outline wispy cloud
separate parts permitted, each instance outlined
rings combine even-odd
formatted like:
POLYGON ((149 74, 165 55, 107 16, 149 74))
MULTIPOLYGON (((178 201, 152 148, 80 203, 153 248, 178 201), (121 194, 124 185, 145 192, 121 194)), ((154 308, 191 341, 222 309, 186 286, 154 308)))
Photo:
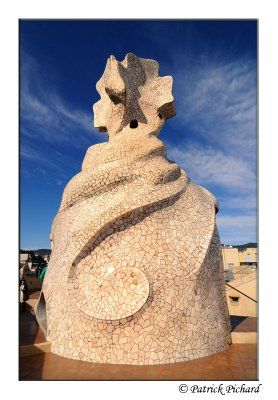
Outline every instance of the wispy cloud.
POLYGON ((251 241, 257 241, 256 234, 256 219, 255 215, 233 216, 228 216, 218 215, 217 218, 217 224, 220 235, 221 241, 222 243, 231 244, 239 244, 245 242, 247 237, 251 241))
POLYGON ((21 157, 23 157, 27 159, 32 160, 38 161, 39 160, 44 163, 49 165, 50 163, 50 161, 48 157, 46 156, 41 156, 41 154, 33 148, 25 143, 22 143, 20 147, 20 153, 21 157))
POLYGON ((54 166, 52 165, 56 166, 48 155, 41 152, 37 149, 33 147, 28 144, 23 142, 20 147, 20 154, 23 158, 34 161, 39 162, 39 163, 49 167, 54 166))
POLYGON ((175 84, 175 88, 177 103, 177 119, 180 124, 195 131, 197 135, 203 136, 208 140, 212 140, 219 145, 224 146, 233 146, 241 147, 242 151, 248 152, 245 156, 249 156, 250 153, 254 154, 256 143, 256 66, 253 61, 245 59, 224 63, 211 62, 208 58, 207 61, 193 67, 185 63, 184 67, 178 66, 175 75, 176 80, 175 84))
POLYGON ((181 167, 185 169, 189 176, 194 182, 203 186, 212 191, 217 198, 220 206, 220 211, 217 217, 217 223, 221 240, 224 243, 236 244, 245 243, 247 237, 251 241, 256 241, 256 174, 249 163, 238 158, 236 153, 234 156, 225 154, 222 150, 215 149, 209 146, 198 145, 195 143, 190 143, 189 145, 169 147, 168 157, 176 161, 181 167))
POLYGON ((256 175, 248 163, 238 159, 236 153, 234 156, 225 154, 223 151, 215 149, 211 147, 190 143, 189 145, 185 144, 183 148, 182 146, 177 147, 173 146, 169 148, 168 153, 169 158, 175 160, 187 171, 190 177, 200 184, 205 185, 212 184, 217 185, 228 191, 254 190, 256 185, 256 175))
POLYGON ((61 179, 55 179, 55 183, 59 186, 62 186, 63 182, 61 179))
POLYGON ((179 163, 187 172, 192 180, 214 192, 220 205, 220 212, 217 218, 221 241, 233 244, 245 242, 247 238, 256 241, 256 127, 256 63, 250 59, 244 58, 234 60, 209 54, 203 54, 190 59, 190 50, 187 48, 188 54, 184 53, 177 58, 178 62, 174 62, 174 90, 177 113, 176 122, 180 127, 179 132, 182 136, 179 145, 172 143, 168 147, 168 156, 179 163))
MULTIPOLYGON (((174 53, 171 67, 163 68, 174 77, 174 93, 177 112, 175 122, 179 136, 177 143, 168 144, 168 157, 176 161, 186 170, 193 181, 206 187, 213 186, 219 188, 217 195, 221 210, 217 218, 221 241, 228 243, 243 243, 248 237, 255 241, 256 223, 256 66, 252 60, 246 59, 227 60, 223 57, 214 57, 208 53, 193 58, 189 46, 177 56, 174 53), (190 131, 190 140, 186 135, 190 131), (240 215, 233 216, 237 211, 240 215)), ((71 149, 87 148, 93 140, 104 141, 103 135, 98 133, 93 127, 93 115, 90 110, 84 111, 71 104, 52 86, 51 82, 45 82, 41 73, 40 67, 32 57, 25 54, 21 59, 21 133, 24 138, 20 148, 22 157, 39 163, 42 169, 55 168, 59 171, 53 182, 60 187, 66 179, 60 175, 72 161, 70 152, 66 156, 59 152, 64 145, 71 149), (35 147, 34 139, 42 140, 56 145, 56 149, 50 155, 35 147)))
POLYGON ((217 221, 219 225, 222 229, 227 229, 236 228, 240 229, 247 230, 247 231, 256 229, 256 224, 254 220, 253 215, 246 216, 226 216, 221 215, 217 216, 217 221))
POLYGON ((256 195, 255 191, 250 193, 244 194, 240 194, 233 196, 222 196, 218 197, 218 201, 221 209, 231 210, 235 209, 246 210, 250 210, 254 212, 256 211, 257 204, 256 199, 256 195))
POLYGON ((69 170, 75 170, 76 172, 80 170, 80 166, 76 160, 70 158, 63 154, 58 151, 53 151, 50 156, 48 152, 44 152, 42 147, 38 148, 36 146, 23 142, 20 146, 20 155, 22 160, 26 160, 35 162, 37 166, 34 170, 30 170, 29 173, 37 173, 42 176, 49 175, 49 169, 52 175, 53 168, 59 173, 62 178, 69 177, 63 173, 69 170))
POLYGON ((48 142, 65 143, 70 144, 71 146, 79 148, 97 139, 98 141, 103 140, 103 136, 93 127, 93 115, 90 110, 86 111, 81 110, 71 105, 53 88, 49 82, 46 83, 41 75, 39 66, 33 58, 23 52, 22 58, 21 75, 20 102, 21 132, 26 137, 42 139, 48 142))

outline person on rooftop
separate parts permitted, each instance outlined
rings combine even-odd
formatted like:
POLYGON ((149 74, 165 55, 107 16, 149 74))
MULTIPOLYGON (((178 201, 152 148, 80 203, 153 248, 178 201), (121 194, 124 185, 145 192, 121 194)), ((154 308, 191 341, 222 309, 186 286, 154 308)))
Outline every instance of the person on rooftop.
POLYGON ((20 299, 19 299, 21 306, 21 311, 26 312, 26 302, 29 298, 28 290, 28 286, 25 279, 23 279, 21 280, 20 291, 20 299))
POLYGON ((47 269, 47 266, 45 266, 42 271, 39 277, 39 278, 42 283, 47 269))

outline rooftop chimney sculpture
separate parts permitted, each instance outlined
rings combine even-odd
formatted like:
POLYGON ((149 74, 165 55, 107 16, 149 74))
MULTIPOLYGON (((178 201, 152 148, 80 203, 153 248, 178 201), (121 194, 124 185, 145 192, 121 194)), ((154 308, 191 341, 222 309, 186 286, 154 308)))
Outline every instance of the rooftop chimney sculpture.
POLYGON ((94 123, 100 132, 108 132, 109 141, 89 147, 82 165, 82 171, 69 182, 64 191, 60 208, 51 228, 52 252, 36 312, 38 320, 51 344, 52 352, 65 357, 93 362, 127 364, 161 364, 188 360, 209 355, 224 350, 230 343, 230 323, 225 294, 220 244, 215 221, 215 214, 218 207, 216 200, 207 190, 193 183, 182 169, 175 163, 167 159, 165 146, 158 136, 166 120, 176 115, 172 92, 172 77, 158 77, 158 64, 155 60, 143 59, 129 53, 121 63, 112 56, 109 58, 103 75, 96 86, 101 98, 94 106, 94 123))

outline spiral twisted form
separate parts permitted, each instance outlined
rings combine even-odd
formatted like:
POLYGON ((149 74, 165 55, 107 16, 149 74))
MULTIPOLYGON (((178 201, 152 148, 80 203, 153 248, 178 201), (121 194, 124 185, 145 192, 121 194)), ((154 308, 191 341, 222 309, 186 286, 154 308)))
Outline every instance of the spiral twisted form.
POLYGON ((87 361, 135 364, 151 364, 175 362, 204 356, 225 349, 231 341, 229 316, 226 302, 219 239, 215 222, 215 211, 219 208, 215 199, 206 189, 194 184, 175 162, 168 160, 164 143, 159 138, 159 133, 168 118, 176 115, 172 92, 172 77, 158 77, 158 65, 156 61, 139 58, 129 53, 121 63, 112 56, 109 58, 103 75, 96 86, 101 98, 94 106, 94 125, 102 132, 108 132, 108 141, 89 148, 84 159, 81 172, 71 179, 64 191, 60 208, 52 226, 52 252, 37 313, 38 322, 42 320, 53 352, 63 356, 87 361))

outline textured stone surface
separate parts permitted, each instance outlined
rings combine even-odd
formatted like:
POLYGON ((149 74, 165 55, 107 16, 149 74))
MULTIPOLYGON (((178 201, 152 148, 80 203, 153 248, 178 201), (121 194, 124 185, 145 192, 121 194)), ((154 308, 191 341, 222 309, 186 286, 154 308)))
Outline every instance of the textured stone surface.
POLYGON ((101 131, 108 131, 109 141, 89 148, 84 159, 81 172, 70 181, 65 189, 60 208, 52 227, 52 254, 43 285, 43 295, 46 303, 47 327, 47 337, 54 353, 70 358, 104 363, 143 364, 169 363, 202 357, 225 349, 230 342, 230 323, 226 301, 220 251, 220 244, 215 221, 216 200, 207 190, 193 183, 178 165, 167 159, 165 146, 158 136, 165 120, 175 115, 171 77, 158 77, 158 64, 154 61, 139 58, 129 53, 123 62, 118 62, 112 55, 108 60, 104 73, 97 85, 101 98, 94 106, 95 125, 101 131))

